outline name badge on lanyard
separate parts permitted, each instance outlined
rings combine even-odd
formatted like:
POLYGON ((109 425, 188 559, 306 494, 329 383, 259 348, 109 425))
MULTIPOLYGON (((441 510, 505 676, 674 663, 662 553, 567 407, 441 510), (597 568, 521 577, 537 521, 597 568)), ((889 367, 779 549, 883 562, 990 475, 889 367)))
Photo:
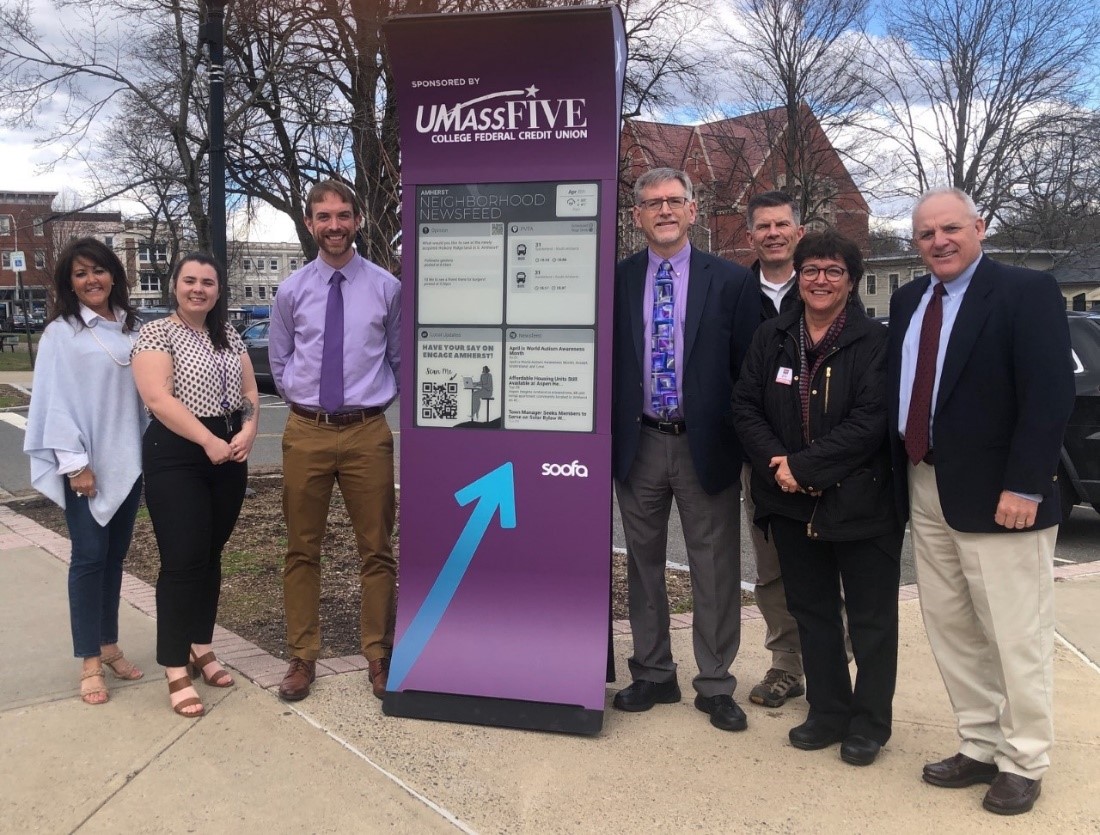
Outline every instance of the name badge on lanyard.
POLYGON ((776 382, 785 385, 791 385, 793 380, 793 369, 786 367, 779 367, 776 377, 776 382))

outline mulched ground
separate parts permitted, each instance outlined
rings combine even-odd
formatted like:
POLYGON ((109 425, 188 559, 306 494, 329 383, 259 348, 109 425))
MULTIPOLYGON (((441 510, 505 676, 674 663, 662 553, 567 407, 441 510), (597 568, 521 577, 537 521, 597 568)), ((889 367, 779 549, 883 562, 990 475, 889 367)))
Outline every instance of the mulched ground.
POLYGON ((26 392, 8 384, 0 384, 0 405, 4 408, 15 408, 29 406, 30 398, 26 392))
MULTIPOLYGON (((245 499, 240 519, 223 555, 223 583, 218 623, 280 658, 286 657, 281 574, 287 541, 281 503, 282 476, 256 476, 249 482, 255 494, 245 499)), ((351 526, 338 487, 334 492, 328 527, 323 546, 321 617, 323 642, 321 658, 358 654, 360 650, 358 630, 360 597, 358 578, 359 562, 351 526)), ((140 507, 133 541, 125 570, 151 584, 155 583, 160 560, 146 508, 140 507)), ((60 509, 44 499, 12 502, 10 508, 50 529, 68 536, 60 509)), ((668 571, 666 577, 672 612, 691 611, 691 585, 687 572, 668 571)), ((613 612, 615 620, 627 618, 625 556, 612 555, 613 612)), ((397 553, 400 517, 393 541, 397 553)))

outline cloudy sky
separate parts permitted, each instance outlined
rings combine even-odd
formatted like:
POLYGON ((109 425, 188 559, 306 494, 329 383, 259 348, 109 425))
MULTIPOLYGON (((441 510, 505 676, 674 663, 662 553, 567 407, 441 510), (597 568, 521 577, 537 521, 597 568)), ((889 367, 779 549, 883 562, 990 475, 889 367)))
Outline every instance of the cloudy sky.
MULTIPOLYGON (((81 205, 96 191, 89 177, 89 167, 77 154, 61 160, 67 150, 61 143, 42 145, 38 141, 68 102, 63 95, 56 95, 35 113, 41 127, 16 129, 0 124, 0 155, 3 162, 0 189, 12 191, 41 191, 62 193, 65 205, 81 205)), ((108 48, 133 22, 103 4, 89 13, 57 8, 46 0, 29 0, 33 21, 45 44, 64 50, 66 43, 79 43, 85 50, 98 43, 97 56, 102 63, 111 64, 115 59, 108 48), (93 18, 101 33, 98 38, 88 30, 93 18)), ((256 241, 292 241, 296 239, 292 222, 276 212, 262 210, 250 228, 231 229, 230 237, 246 237, 256 241)), ((119 200, 99 206, 106 210, 118 210, 127 215, 142 214, 141 205, 119 200)), ((101 114, 93 130, 112 130, 109 116, 101 114)), ((93 90, 100 83, 83 77, 80 85, 93 90)), ((122 62, 135 60, 133 53, 122 56, 122 62)), ((81 145, 90 150, 91 141, 81 145)), ((120 43, 129 46, 124 36, 120 43)))
MULTIPOLYGON (((0 189, 41 191, 70 192, 66 205, 71 205, 78 195, 89 196, 94 190, 88 181, 88 169, 84 162, 77 158, 55 162, 65 149, 57 145, 38 145, 35 132, 28 129, 17 130, 0 126, 0 150, 3 161, 3 174, 0 178, 0 189)), ((34 11, 36 21, 45 35, 55 43, 63 43, 67 39, 77 39, 69 42, 86 45, 89 41, 88 33, 80 28, 66 25, 65 13, 58 14, 47 0, 28 0, 34 11)), ((247 237, 253 240, 279 241, 294 240, 295 236, 292 223, 278 212, 261 211, 249 230, 240 227, 231 231, 231 236, 237 238, 247 237)), ((713 32, 704 25, 693 30, 696 46, 684 45, 688 49, 713 48, 713 32)), ((96 22, 113 34, 126 25, 125 19, 110 18, 110 13, 99 10, 96 22)), ((875 203, 872 207, 873 214, 881 218, 888 215, 903 216, 906 212, 891 204, 875 203)), ((64 100, 59 95, 38 114, 45 125, 49 125, 49 110, 64 107, 64 100)), ((140 213, 141 207, 120 201, 105 207, 120 210, 128 215, 140 213)), ((736 25, 727 12, 729 7, 719 4, 718 24, 736 25)), ((110 130, 110 120, 101 118, 97 130, 110 130)), ((100 55, 101 59, 109 62, 110 57, 100 55)), ((677 122, 676 117, 664 117, 677 122)), ((872 33, 880 27, 872 26, 872 33)), ((662 114, 651 114, 660 119, 662 114)))
MULTIPOLYGON (((77 192, 84 196, 92 192, 87 183, 88 167, 80 160, 66 160, 54 163, 61 151, 60 146, 38 146, 31 131, 16 131, 0 126, 0 153, 2 153, 4 174, 0 177, 0 190, 13 191, 42 191, 63 193, 67 190, 77 192)), ((247 238, 253 241, 296 241, 293 222, 276 211, 263 209, 247 229, 242 226, 230 232, 230 238, 247 238)), ((124 215, 141 213, 141 206, 120 199, 100 208, 120 210, 124 215)))

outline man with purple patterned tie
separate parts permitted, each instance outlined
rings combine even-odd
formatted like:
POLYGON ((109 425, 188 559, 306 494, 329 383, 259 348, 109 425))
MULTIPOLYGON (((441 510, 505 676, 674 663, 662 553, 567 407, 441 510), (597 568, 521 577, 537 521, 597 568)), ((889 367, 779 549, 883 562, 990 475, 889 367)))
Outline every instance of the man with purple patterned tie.
POLYGON ((399 372, 400 284, 395 277, 358 255, 352 245, 362 219, 355 193, 342 182, 331 180, 316 184, 307 196, 305 223, 319 246, 318 257, 287 278, 280 287, 271 316, 269 351, 273 380, 291 410, 283 436, 284 508, 288 534, 288 551, 284 572, 284 592, 290 665, 278 691, 283 700, 300 700, 309 694, 320 649, 320 555, 333 484, 338 481, 355 534, 361 560, 361 639, 374 695, 381 699, 385 692, 394 630, 396 564, 390 544, 394 525, 393 437, 382 412, 398 396, 399 372))
POLYGON ((737 683, 729 670, 740 644, 740 472, 744 454, 732 427, 731 390, 760 317, 759 290, 744 268, 693 249, 687 241, 697 213, 691 180, 681 171, 661 167, 645 173, 635 182, 633 218, 647 239, 648 248, 621 262, 616 269, 613 366, 613 473, 628 551, 628 593, 634 651, 629 663, 633 683, 615 696, 613 706, 632 713, 681 699, 670 643, 670 617, 664 577, 669 514, 675 497, 683 528, 693 587, 693 647, 698 673, 694 678, 695 704, 718 729, 734 731, 747 727, 745 714, 731 697, 737 683))

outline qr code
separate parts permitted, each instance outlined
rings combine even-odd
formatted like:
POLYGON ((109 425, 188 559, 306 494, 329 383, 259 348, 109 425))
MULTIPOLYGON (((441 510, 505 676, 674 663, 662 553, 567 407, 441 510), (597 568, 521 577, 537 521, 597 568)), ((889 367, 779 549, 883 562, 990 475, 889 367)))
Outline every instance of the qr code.
POLYGON ((421 419, 456 419, 458 414, 458 384, 454 382, 440 383, 430 383, 426 382, 421 385, 421 419))

